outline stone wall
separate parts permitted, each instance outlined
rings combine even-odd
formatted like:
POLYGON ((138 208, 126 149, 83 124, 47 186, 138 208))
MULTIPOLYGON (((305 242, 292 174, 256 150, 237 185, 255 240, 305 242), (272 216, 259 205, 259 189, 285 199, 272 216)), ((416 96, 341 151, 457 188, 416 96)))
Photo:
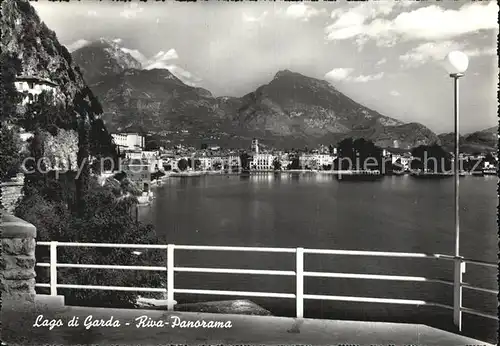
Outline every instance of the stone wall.
POLYGON ((2 309, 7 308, 16 309, 26 306, 30 306, 34 305, 35 299, 35 265, 36 229, 33 225, 26 222, 9 214, 3 213, 0 217, 1 244, 0 275, 0 290, 2 298, 2 309))
POLYGON ((16 202, 22 197, 22 189, 24 185, 24 174, 18 174, 17 176, 9 180, 0 184, 1 191, 2 205, 8 213, 13 213, 15 206, 16 202))

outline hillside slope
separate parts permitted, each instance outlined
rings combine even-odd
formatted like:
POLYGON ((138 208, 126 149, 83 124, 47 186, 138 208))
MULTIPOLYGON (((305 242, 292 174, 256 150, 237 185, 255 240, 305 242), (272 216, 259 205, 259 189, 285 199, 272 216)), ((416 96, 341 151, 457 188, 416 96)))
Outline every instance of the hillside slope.
MULTIPOLYGON (((484 130, 474 132, 460 137, 460 150, 467 153, 488 152, 496 152, 498 149, 498 128, 499 127, 495 126, 484 130)), ((440 140, 442 144, 447 150, 452 151, 454 150, 454 133, 445 133, 439 135, 440 140)))

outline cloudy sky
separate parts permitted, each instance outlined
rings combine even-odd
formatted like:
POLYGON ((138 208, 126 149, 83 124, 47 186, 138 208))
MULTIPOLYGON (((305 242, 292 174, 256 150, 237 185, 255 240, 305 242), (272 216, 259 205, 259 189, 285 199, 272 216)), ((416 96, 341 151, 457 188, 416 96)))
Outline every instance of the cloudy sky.
POLYGON ((328 80, 339 90, 355 100, 386 115, 408 122, 418 121, 438 133, 453 131, 453 89, 451 81, 441 64, 447 52, 460 49, 470 56, 469 70, 461 82, 461 132, 465 133, 497 125, 497 90, 498 74, 496 48, 498 6, 495 1, 472 2, 468 1, 420 2, 392 1, 291 3, 283 2, 211 2, 195 3, 163 2, 132 2, 128 3, 88 1, 64 3, 39 1, 33 4, 44 22, 56 32, 60 41, 68 47, 74 49, 100 37, 120 39, 120 45, 150 68, 167 68, 186 82, 206 88, 217 96, 241 96, 270 81, 278 70, 288 69, 312 77, 328 80))

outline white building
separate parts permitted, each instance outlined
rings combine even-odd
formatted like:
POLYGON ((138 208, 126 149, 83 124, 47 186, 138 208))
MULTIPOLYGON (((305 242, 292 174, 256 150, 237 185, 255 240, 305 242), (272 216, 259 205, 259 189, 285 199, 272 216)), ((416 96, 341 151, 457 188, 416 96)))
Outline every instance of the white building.
POLYGON ((23 95, 21 104, 30 104, 36 101, 38 97, 43 91, 52 92, 56 95, 58 95, 57 84, 47 79, 41 78, 34 76, 18 76, 14 83, 17 91, 23 95))
POLYGON ((252 159, 250 163, 250 169, 253 170, 273 170, 274 168, 273 162, 274 160, 274 155, 270 154, 255 154, 252 159))
POLYGON ((301 167, 305 168, 308 167, 311 169, 323 169, 323 165, 324 166, 332 165, 335 158, 335 157, 328 154, 321 154, 317 153, 315 154, 304 154, 300 155, 299 159, 299 163, 301 167))
POLYGON ((115 144, 122 150, 131 150, 144 149, 145 145, 145 137, 137 133, 118 133, 112 134, 115 144))
POLYGON ((230 170, 234 169, 238 169, 241 168, 241 160, 239 156, 237 155, 230 155, 223 157, 223 159, 224 167, 228 167, 226 168, 230 170))
POLYGON ((251 149, 252 153, 256 155, 260 154, 259 153, 259 146, 258 139, 253 138, 255 139, 252 140, 251 149))
POLYGON ((133 159, 123 165, 123 170, 126 174, 129 179, 137 185, 140 190, 145 191, 149 191, 150 186, 151 182, 151 178, 150 163, 146 160, 138 159, 140 160, 133 159))
POLYGON ((407 154, 399 155, 401 154, 394 154, 396 155, 392 155, 392 164, 394 164, 399 160, 400 160, 400 164, 403 170, 405 170, 405 171, 410 169, 410 167, 412 159, 411 155, 407 154))
POLYGON ((164 160, 160 156, 159 151, 130 151, 125 154, 126 159, 132 161, 132 162, 140 160, 145 163, 147 162, 151 173, 155 172, 159 170, 163 170, 164 160))
POLYGON ((212 157, 202 156, 197 159, 200 160, 200 169, 204 171, 208 171, 212 169, 212 157))

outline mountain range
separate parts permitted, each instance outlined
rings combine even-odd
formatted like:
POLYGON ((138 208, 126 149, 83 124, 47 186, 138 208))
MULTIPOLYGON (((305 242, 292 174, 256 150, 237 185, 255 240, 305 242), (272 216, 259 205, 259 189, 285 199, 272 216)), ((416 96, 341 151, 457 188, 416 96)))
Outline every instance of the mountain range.
MULTIPOLYGON (((487 151, 497 151, 498 143, 498 126, 494 126, 494 127, 464 135, 459 137, 460 151, 463 152, 472 154, 477 153, 481 153, 487 151)), ((445 133, 439 135, 441 145, 449 151, 453 151, 455 146, 454 141, 454 133, 445 133)))
POLYGON ((98 95, 104 109, 103 118, 110 131, 142 131, 165 138, 174 143, 184 143, 198 146, 202 143, 214 143, 225 146, 247 147, 251 137, 259 138, 269 145, 277 147, 297 147, 336 143, 346 137, 362 137, 373 141, 381 147, 392 147, 409 148, 423 144, 440 143, 440 138, 424 125, 417 123, 405 123, 383 115, 358 103, 342 93, 326 81, 309 77, 287 70, 278 71, 270 82, 241 97, 214 97, 208 90, 184 83, 167 62, 170 52, 160 52, 152 59, 146 59, 138 52, 120 46, 121 40, 100 39, 72 52, 73 60, 81 67, 85 79, 94 93, 98 95))

